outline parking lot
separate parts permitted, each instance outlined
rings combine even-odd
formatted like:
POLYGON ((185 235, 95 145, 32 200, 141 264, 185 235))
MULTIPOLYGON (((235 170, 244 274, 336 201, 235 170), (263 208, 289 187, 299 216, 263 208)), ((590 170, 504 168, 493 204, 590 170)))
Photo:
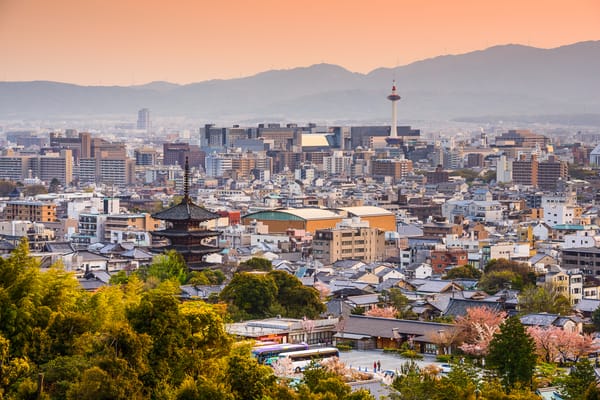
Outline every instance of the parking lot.
MULTIPOLYGON (((389 396, 390 389, 388 385, 392 381, 392 377, 387 375, 385 371, 395 371, 400 370, 401 365, 410 361, 394 353, 385 353, 381 350, 366 350, 362 351, 356 350, 340 353, 340 360, 353 369, 364 371, 371 373, 373 372, 374 363, 380 362, 382 371, 376 374, 376 380, 351 384, 353 390, 361 388, 368 390, 377 399, 383 399, 389 396)), ((439 367, 441 363, 435 361, 435 356, 431 355, 424 355, 424 359, 414 361, 421 367, 433 364, 439 367)))
MULTIPOLYGON (((385 353, 381 350, 366 350, 362 351, 356 350, 345 352, 340 352, 340 360, 353 369, 359 369, 362 371, 373 372, 373 367, 375 362, 379 361, 381 365, 381 370, 399 370, 401 365, 402 365, 410 360, 393 353, 385 353)), ((425 355, 423 360, 416 360, 415 362, 421 367, 432 364, 441 365, 441 363, 435 361, 435 356, 431 355, 425 355)))

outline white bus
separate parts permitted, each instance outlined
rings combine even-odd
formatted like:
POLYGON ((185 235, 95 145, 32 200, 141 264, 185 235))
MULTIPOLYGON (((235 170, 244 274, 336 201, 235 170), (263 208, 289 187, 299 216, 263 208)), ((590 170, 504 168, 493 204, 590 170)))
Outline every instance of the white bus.
POLYGON ((284 363, 289 360, 290 363, 294 372, 298 373, 302 371, 313 361, 318 362, 322 360, 338 357, 339 359, 339 351, 337 348, 329 347, 321 348, 283 353, 279 355, 279 361, 284 363))

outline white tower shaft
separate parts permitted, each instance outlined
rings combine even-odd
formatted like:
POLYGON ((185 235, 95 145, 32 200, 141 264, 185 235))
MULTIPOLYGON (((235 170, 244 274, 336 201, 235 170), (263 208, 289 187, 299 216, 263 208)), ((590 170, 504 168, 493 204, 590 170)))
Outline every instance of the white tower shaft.
POLYGON ((397 107, 396 102, 397 104, 397 100, 393 100, 391 101, 392 105, 392 117, 391 126, 390 137, 397 137, 397 107))
POLYGON ((398 137, 397 130, 397 107, 396 103, 401 97, 397 94, 396 89, 395 80, 393 83, 392 90, 391 94, 386 98, 391 101, 392 105, 392 120, 390 132, 390 137, 394 138, 398 137))

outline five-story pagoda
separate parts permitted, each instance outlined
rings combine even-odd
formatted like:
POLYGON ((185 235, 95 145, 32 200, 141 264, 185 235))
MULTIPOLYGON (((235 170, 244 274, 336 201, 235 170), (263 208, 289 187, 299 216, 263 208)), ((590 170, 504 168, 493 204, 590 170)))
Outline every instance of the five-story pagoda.
POLYGON ((211 265, 203 260, 205 255, 218 252, 222 250, 218 245, 218 239, 221 232, 207 229, 205 222, 219 218, 218 214, 213 213, 204 208, 193 203, 189 195, 189 162, 186 156, 184 183, 184 196, 180 203, 165 210, 152 214, 153 218, 166 221, 166 229, 151 232, 153 238, 166 239, 168 244, 161 246, 153 247, 153 252, 163 252, 174 250, 181 254, 190 270, 200 270, 211 265))

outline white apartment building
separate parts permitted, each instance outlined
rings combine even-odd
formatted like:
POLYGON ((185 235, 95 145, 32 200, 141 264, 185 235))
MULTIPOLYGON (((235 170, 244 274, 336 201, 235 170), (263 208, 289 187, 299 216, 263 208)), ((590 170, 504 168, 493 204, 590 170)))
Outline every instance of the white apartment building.
POLYGON ((543 221, 548 225, 552 227, 556 225, 566 225, 575 223, 576 217, 577 219, 579 207, 577 206, 574 194, 570 193, 560 193, 562 194, 546 195, 542 196, 541 207, 543 210, 543 221))

